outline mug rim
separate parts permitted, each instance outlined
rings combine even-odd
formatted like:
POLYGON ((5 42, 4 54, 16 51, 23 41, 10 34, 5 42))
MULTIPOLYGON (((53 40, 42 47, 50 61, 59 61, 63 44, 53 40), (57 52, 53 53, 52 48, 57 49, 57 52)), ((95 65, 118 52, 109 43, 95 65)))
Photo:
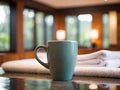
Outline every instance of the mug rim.
POLYGON ((70 40, 49 40, 48 43, 57 42, 76 42, 78 41, 70 40))

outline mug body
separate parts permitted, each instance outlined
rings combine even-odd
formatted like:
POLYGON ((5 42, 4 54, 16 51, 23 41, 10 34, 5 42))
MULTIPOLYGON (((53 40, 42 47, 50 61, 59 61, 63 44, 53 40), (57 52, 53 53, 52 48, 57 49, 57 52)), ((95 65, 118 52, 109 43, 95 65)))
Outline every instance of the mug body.
POLYGON ((49 41, 48 44, 47 54, 49 65, 50 70, 53 80, 57 80, 59 81, 63 80, 61 81, 71 80, 74 72, 74 70, 76 63, 77 54, 78 48, 77 41, 68 41, 66 40, 62 41, 58 41, 52 40, 54 41, 49 41))

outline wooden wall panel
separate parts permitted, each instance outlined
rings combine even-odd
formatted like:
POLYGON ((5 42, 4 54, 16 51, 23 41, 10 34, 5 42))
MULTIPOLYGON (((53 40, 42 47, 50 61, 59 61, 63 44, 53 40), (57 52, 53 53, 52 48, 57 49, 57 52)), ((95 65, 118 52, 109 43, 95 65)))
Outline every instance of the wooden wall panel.
POLYGON ((97 29, 99 34, 98 40, 96 42, 97 46, 96 44, 97 47, 95 48, 102 48, 102 32, 103 34, 102 29, 102 14, 104 13, 92 13, 93 18, 92 25, 92 29, 97 29))
POLYGON ((56 30, 61 29, 63 29, 64 31, 65 27, 65 15, 57 14, 55 16, 55 28, 56 30))
POLYGON ((118 46, 120 51, 120 12, 117 12, 117 27, 118 33, 117 34, 118 36, 117 37, 118 43, 117 48, 118 46))
POLYGON ((17 47, 17 51, 16 49, 17 53, 21 53, 24 52, 24 48, 23 44, 24 46, 23 41, 23 13, 24 5, 23 0, 18 0, 17 2, 17 6, 16 13, 17 11, 16 16, 16 37, 17 47))
POLYGON ((59 14, 55 14, 55 31, 60 30, 60 29, 65 30, 65 15, 59 14))

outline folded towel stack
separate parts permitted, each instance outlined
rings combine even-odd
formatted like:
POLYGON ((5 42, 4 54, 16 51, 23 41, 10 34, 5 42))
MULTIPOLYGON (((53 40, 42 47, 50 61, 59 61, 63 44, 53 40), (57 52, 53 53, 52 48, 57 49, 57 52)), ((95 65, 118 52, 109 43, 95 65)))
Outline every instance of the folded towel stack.
MULTIPOLYGON (((113 61, 114 63, 114 60, 118 60, 119 59, 120 61, 120 51, 115 51, 105 50, 102 50, 88 54, 78 55, 77 60, 77 65, 86 66, 110 66, 109 63, 112 63, 108 61, 113 61)), ((118 68, 118 65, 117 66, 118 68)))
MULTIPOLYGON (((77 62, 77 66, 76 64, 74 75, 77 76, 90 76, 105 77, 109 77, 120 78, 120 68, 115 68, 120 66, 120 52, 116 51, 101 50, 93 53, 81 55, 78 55, 77 62), (90 66, 91 67, 86 67, 86 66, 90 66), (108 64, 107 65, 107 66, 104 65, 108 64), (102 66, 104 67, 99 67, 102 66)), ((37 62, 37 60, 33 59, 22 59, 24 60, 9 61, 2 64, 1 66, 5 72, 16 72, 27 73, 31 73, 42 74, 40 73, 46 74, 50 74, 49 70, 47 69, 37 62)), ((42 58, 46 59, 45 55, 44 57, 39 56, 42 58)))

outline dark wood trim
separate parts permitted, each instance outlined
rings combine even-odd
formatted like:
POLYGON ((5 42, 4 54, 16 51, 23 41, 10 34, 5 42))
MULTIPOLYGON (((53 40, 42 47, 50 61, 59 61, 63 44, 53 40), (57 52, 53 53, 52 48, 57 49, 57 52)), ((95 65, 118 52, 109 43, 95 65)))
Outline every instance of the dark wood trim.
POLYGON ((36 2, 38 1, 28 0, 0 0, 0 2, 7 2, 14 3, 12 2, 22 1, 24 3, 24 7, 31 8, 36 9, 34 10, 42 11, 46 13, 49 13, 54 14, 56 11, 57 10, 53 8, 44 4, 40 3, 36 2))
POLYGON ((120 3, 115 3, 117 4, 102 5, 91 6, 81 7, 70 8, 60 9, 56 9, 57 13, 60 14, 70 15, 81 14, 89 13, 100 12, 106 12, 112 10, 120 11, 120 3))
POLYGON ((36 28, 37 30, 36 25, 36 11, 33 12, 35 13, 34 20, 34 25, 33 36, 34 42, 33 40, 34 44, 33 42, 34 46, 33 50, 37 45, 37 41, 36 43, 37 39, 37 32, 36 28))
POLYGON ((11 11, 10 16, 10 52, 15 52, 16 50, 16 26, 15 28, 16 24, 16 3, 10 3, 10 13, 11 11))
POLYGON ((33 8, 37 10, 42 11, 46 13, 55 13, 56 10, 53 8, 43 4, 39 3, 35 1, 30 0, 32 1, 28 0, 24 0, 25 6, 26 7, 33 8))
POLYGON ((44 26, 44 32, 43 30, 44 37, 43 35, 44 39, 44 43, 46 46, 47 42, 47 37, 46 32, 47 34, 46 26, 45 17, 46 19, 46 14, 44 14, 44 19, 43 20, 44 24, 43 28, 44 26))

